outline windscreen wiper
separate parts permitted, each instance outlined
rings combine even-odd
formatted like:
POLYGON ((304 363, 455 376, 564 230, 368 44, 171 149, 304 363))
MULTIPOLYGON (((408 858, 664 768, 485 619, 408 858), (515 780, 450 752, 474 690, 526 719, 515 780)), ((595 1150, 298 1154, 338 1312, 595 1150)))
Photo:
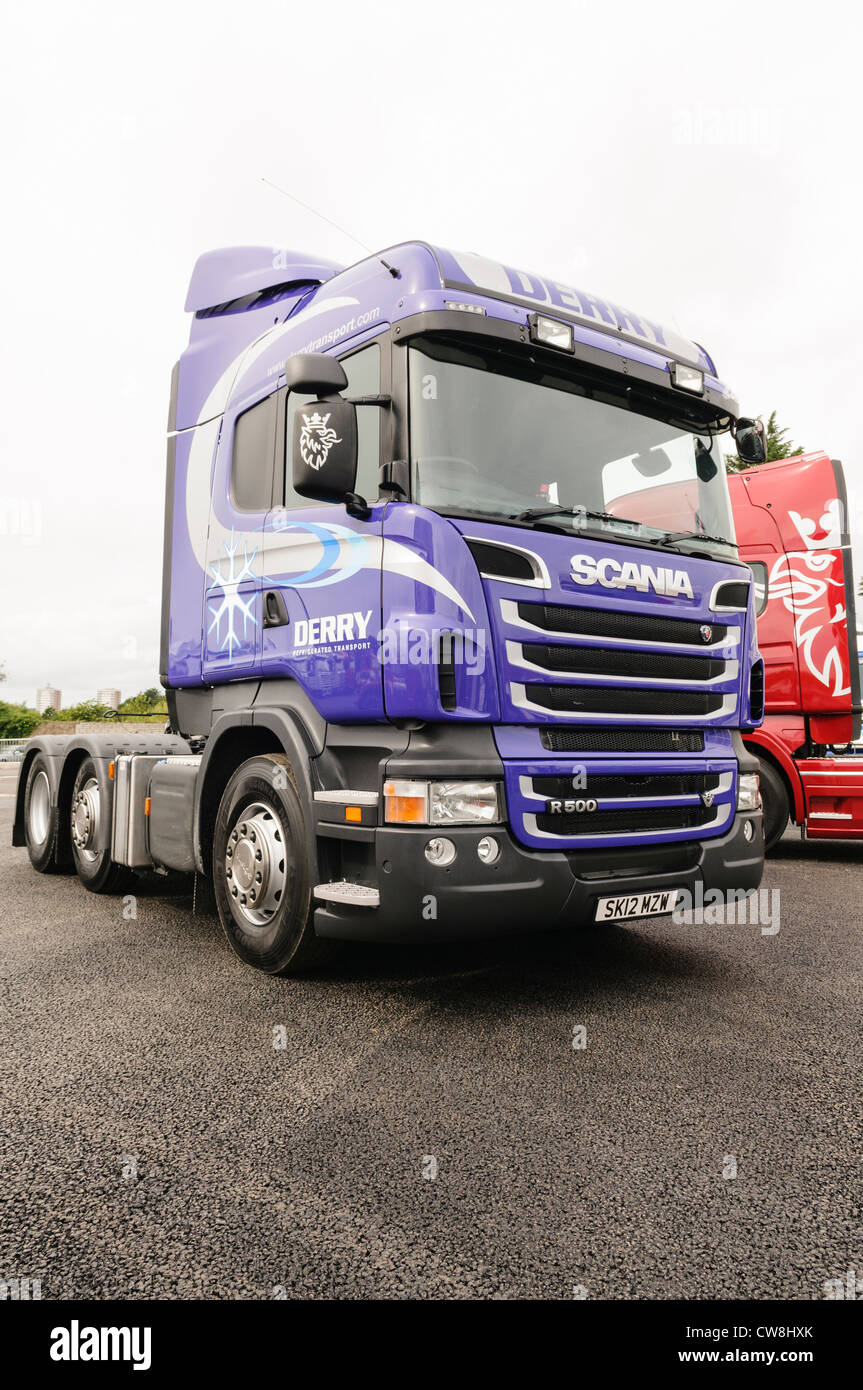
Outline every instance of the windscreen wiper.
POLYGON ((630 526, 641 526, 640 522, 628 520, 603 511, 594 511, 578 505, 571 507, 555 506, 531 508, 509 516, 508 519, 514 521, 528 521, 541 520, 556 516, 582 517, 611 522, 615 524, 630 526))
POLYGON ((662 540, 669 543, 686 540, 701 540, 714 543, 735 546, 734 542, 725 537, 711 535, 701 530, 691 531, 668 532, 663 535, 662 540))
MULTIPOLYGON (((557 516, 580 517, 611 523, 620 527, 642 528, 644 524, 636 520, 622 517, 603 511, 596 511, 577 506, 570 507, 558 506, 550 506, 527 509, 516 514, 511 514, 507 519, 517 522, 522 521, 526 522, 546 520, 557 516)), ((659 546, 685 540, 701 540, 718 544, 733 545, 733 542, 724 537, 714 536, 702 531, 688 531, 668 532, 652 535, 641 535, 637 538, 645 544, 659 546)))

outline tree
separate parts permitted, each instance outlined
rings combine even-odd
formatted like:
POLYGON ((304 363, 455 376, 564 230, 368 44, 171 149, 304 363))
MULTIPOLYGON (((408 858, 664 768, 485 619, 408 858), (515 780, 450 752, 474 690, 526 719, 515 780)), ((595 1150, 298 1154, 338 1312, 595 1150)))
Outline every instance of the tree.
MULTIPOLYGON (((776 420, 776 412, 774 409, 769 416, 766 435, 767 451, 766 462, 771 462, 803 454, 804 449, 800 446, 790 444, 788 437, 789 429, 779 427, 776 420)), ((725 456, 727 472, 735 472, 754 466, 742 460, 735 454, 725 456)))
POLYGON ((115 711, 110 707, 92 699, 83 701, 71 706, 63 708, 57 712, 56 717, 59 720, 79 722, 88 722, 115 719, 115 711))
POLYGON ((167 713, 167 704, 161 691, 153 687, 128 698, 119 705, 118 713, 122 715, 132 714, 167 713))
POLYGON ((0 702, 0 738, 25 739, 29 737, 41 721, 41 716, 35 711, 21 704, 16 705, 0 702))

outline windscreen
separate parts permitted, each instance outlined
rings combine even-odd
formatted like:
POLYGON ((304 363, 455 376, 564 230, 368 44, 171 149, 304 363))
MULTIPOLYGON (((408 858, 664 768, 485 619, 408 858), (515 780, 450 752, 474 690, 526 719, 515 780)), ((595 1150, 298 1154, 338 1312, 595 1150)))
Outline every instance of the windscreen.
POLYGON ((672 533, 691 533, 695 543, 727 554, 734 546, 734 531, 719 433, 687 416, 683 405, 663 405, 660 396, 579 379, 577 363, 566 374, 529 356, 427 339, 410 348, 410 427, 413 498, 437 511, 479 513, 490 518, 536 520, 532 513, 544 513, 543 521, 566 509, 584 517, 584 523, 609 533, 662 540, 672 533))

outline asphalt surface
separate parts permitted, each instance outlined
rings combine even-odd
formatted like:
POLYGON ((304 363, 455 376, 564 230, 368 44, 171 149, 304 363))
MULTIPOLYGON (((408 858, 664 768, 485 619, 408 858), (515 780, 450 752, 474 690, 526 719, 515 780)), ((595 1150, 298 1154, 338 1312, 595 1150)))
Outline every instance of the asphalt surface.
POLYGON ((823 1282, 863 1268, 860 1093, 861 1059, 863 843, 819 848, 788 836, 768 865, 765 886, 781 889, 781 930, 765 937, 758 926, 676 925, 670 920, 436 948, 351 947, 326 975, 272 981, 234 958, 215 918, 192 917, 188 899, 139 890, 136 919, 124 919, 122 899, 89 895, 74 878, 35 875, 24 851, 9 847, 14 769, 0 770, 0 1278, 40 1278, 43 1298, 274 1298, 517 1298, 824 1298, 823 1282), (586 1027, 586 1048, 572 1047, 576 1026, 586 1027), (286 1048, 272 1045, 281 1024, 286 1048))

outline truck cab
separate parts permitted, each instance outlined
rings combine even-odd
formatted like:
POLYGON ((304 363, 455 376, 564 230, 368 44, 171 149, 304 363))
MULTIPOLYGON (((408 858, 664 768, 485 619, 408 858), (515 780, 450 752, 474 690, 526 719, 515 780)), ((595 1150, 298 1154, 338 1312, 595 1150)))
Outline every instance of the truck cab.
MULTIPOLYGON (((412 941, 642 917, 671 909, 682 890, 752 891, 759 884, 764 853, 756 758, 742 742, 762 721, 763 668, 757 651, 754 576, 738 554, 722 450, 729 429, 758 458, 764 430, 744 417, 704 348, 608 300, 492 261, 411 241, 344 269, 292 253, 241 247, 202 256, 190 281, 191 336, 171 383, 160 670, 178 749, 154 754, 155 788, 124 775, 125 818, 132 827, 148 807, 140 867, 192 867, 214 893, 231 946, 247 961, 271 972, 299 968, 336 939, 412 941)), ((116 776, 101 787, 100 816, 115 819, 116 776)), ((25 770, 17 834, 27 837, 25 770)), ((63 809, 57 806, 58 853, 64 852, 63 809)))
POLYGON ((759 646, 765 667, 765 719, 761 727, 744 735, 747 744, 759 759, 767 848, 777 843, 791 819, 808 838, 863 838, 863 761, 848 749, 860 736, 860 670, 856 647, 855 596, 845 481, 841 463, 819 450, 736 473, 728 479, 741 557, 751 565, 755 578, 759 646))

